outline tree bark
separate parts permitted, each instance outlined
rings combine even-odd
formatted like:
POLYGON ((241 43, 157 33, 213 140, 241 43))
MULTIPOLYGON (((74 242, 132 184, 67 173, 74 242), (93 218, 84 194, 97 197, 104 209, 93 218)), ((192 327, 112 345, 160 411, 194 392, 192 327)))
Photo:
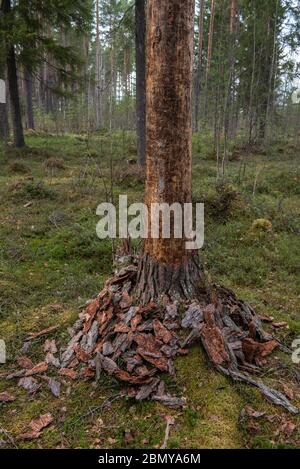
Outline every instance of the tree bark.
POLYGON ((97 0, 96 3, 96 40, 95 63, 95 100, 96 122, 96 130, 99 130, 101 126, 101 89, 100 91, 101 85, 101 53, 100 30, 100 9, 99 0, 97 0))
POLYGON ((194 129, 197 133, 199 130, 199 114, 200 102, 201 84, 202 62, 203 38, 203 32, 204 12, 205 0, 200 0, 199 26, 198 27, 199 31, 198 46, 198 54, 197 67, 195 85, 195 104, 194 125, 194 129))
MULTIPOLYGON (((13 117, 14 142, 16 147, 21 148, 25 146, 21 114, 21 113, 18 84, 16 62, 14 45, 7 42, 7 72, 11 105, 13 117)), ((3 0, 2 5, 2 10, 5 16, 11 13, 11 0, 3 0)))
POLYGON ((211 7, 209 28, 208 39, 207 57, 206 64, 205 85, 205 117, 207 117, 208 109, 208 82, 211 65, 212 54, 213 38, 214 30, 215 8, 215 0, 211 0, 211 7))
MULTIPOLYGON (((7 104, 5 103, 0 103, 0 139, 6 141, 8 137, 9 131, 8 117, 7 110, 7 104)), ((0 62, 0 79, 4 81, 5 83, 5 77, 4 64, 0 62)))
POLYGON ((25 81, 26 99, 27 109, 26 107, 27 113, 27 128, 30 129, 34 130, 35 128, 34 120, 33 105, 33 88, 32 77, 31 72, 27 69, 29 68, 25 67, 25 81))
MULTIPOLYGON (((150 214, 153 203, 183 204, 192 202, 192 82, 194 9, 194 0, 163 0, 148 0, 147 51, 147 107, 146 144, 147 161, 145 201, 150 214)), ((138 292, 144 303, 165 293, 174 298, 196 298, 204 284, 202 272, 196 252, 186 250, 186 239, 176 239, 172 233, 170 239, 163 238, 161 234, 161 225, 159 239, 151 238, 151 216, 149 216, 149 232, 144 248, 144 256, 140 264, 138 292)), ((170 225, 175 225, 172 219, 170 225)))
POLYGON ((146 157, 146 56, 145 52, 146 32, 146 11, 145 4, 146 0, 135 0, 135 11, 136 19, 135 17, 136 31, 136 104, 137 126, 137 146, 138 162, 140 166, 144 166, 146 157))

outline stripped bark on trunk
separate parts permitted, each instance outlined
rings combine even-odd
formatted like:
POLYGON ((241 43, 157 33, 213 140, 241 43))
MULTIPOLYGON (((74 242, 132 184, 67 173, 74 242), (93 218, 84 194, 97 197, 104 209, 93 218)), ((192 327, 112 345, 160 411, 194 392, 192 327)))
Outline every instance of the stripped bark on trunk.
MULTIPOLYGON (((147 143, 146 202, 150 212, 153 203, 188 203, 192 201, 192 81, 194 0, 166 0, 162 3, 158 0, 148 0, 147 53, 147 125, 146 129, 147 143)), ((165 292, 172 297, 179 296, 193 298, 204 284, 196 252, 186 250, 185 239, 176 239, 171 232, 171 239, 164 239, 160 234, 159 239, 152 239, 150 233, 145 243, 145 254, 141 262, 139 276, 139 292, 145 302, 165 292)), ((149 231, 151 227, 151 220, 149 216, 149 231)))

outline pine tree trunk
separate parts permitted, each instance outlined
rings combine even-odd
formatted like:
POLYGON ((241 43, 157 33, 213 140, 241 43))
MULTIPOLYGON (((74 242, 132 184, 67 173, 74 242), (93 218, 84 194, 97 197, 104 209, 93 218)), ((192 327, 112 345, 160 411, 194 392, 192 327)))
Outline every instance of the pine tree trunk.
POLYGON ((200 0, 199 26, 198 27, 199 31, 198 46, 198 56, 196 76, 195 85, 195 104, 194 125, 194 129, 197 133, 199 130, 199 114, 200 102, 201 84, 202 62, 203 37, 203 32, 204 12, 205 0, 200 0))
MULTIPOLYGON (((14 46, 11 44, 7 44, 7 72, 11 105, 13 117, 14 142, 17 147, 21 148, 25 146, 21 114, 21 113, 18 84, 16 62, 14 46)), ((11 0, 3 0, 2 5, 2 10, 5 15, 9 14, 11 10, 11 0)))
POLYGON ((100 31, 100 9, 99 0, 97 0, 96 3, 96 40, 95 63, 95 104, 96 126, 96 130, 99 130, 101 126, 101 89, 100 91, 101 83, 101 54, 100 31))
MULTIPOLYGON (((150 210, 153 203, 188 203, 192 201, 192 145, 192 83, 194 0, 163 0, 148 0, 147 51, 147 124, 146 128, 147 150, 146 204, 150 210)), ((152 239, 150 235, 145 243, 144 254, 140 264, 138 292, 142 301, 146 302, 167 293, 171 298, 196 298, 204 284, 203 277, 197 254, 193 251, 186 250, 186 239, 176 239, 172 234, 170 239, 162 238, 161 233, 159 239, 152 239)), ((149 216, 149 224, 151 228, 151 220, 149 216)))
POLYGON ((135 0, 136 44, 136 103, 137 125, 137 146, 138 162, 140 166, 144 166, 146 157, 146 60, 145 51, 146 29, 146 21, 145 0, 135 0))
POLYGON ((210 71, 212 55, 213 39, 214 30, 215 10, 215 0, 211 0, 210 17, 209 29, 208 38, 207 59, 206 64, 205 88, 205 116, 207 119, 208 109, 208 83, 210 71))
POLYGON ((25 68, 25 86, 26 94, 27 114, 27 128, 30 129, 34 130, 35 128, 34 120, 33 107, 33 89, 32 76, 30 72, 26 66, 25 68))
MULTIPOLYGON (((4 103, 0 103, 0 139, 6 141, 8 137, 9 132, 9 128, 7 110, 7 106, 6 102, 4 103)), ((5 77, 4 64, 0 62, 0 79, 4 81, 5 83, 5 77)))

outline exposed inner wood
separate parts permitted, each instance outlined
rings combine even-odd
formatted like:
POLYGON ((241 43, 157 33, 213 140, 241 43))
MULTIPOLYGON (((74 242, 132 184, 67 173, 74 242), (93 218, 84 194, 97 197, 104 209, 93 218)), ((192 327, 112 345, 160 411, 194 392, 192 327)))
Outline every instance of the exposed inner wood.
MULTIPOLYGON (((151 203, 166 203, 171 205, 175 202, 182 204, 192 202, 192 82, 193 32, 194 4, 193 0, 175 0, 163 2, 153 1, 148 3, 147 54, 147 117, 146 121, 147 163, 145 200, 150 212, 151 203)), ((145 253, 149 254, 151 258, 164 264, 185 265, 193 254, 185 249, 185 239, 175 239, 173 235, 168 239, 152 239, 150 233, 145 245, 145 253)), ((151 229, 151 219, 149 215, 149 234, 151 229)))

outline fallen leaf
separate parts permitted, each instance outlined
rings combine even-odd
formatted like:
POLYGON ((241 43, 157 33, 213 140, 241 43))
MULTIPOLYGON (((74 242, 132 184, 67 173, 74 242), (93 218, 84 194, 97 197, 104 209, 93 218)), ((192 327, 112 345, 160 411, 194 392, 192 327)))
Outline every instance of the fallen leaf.
POLYGON ((15 397, 11 395, 7 392, 4 392, 0 393, 0 402, 11 402, 15 401, 15 397))
POLYGON ((124 441, 125 445, 129 444, 130 443, 134 440, 134 438, 131 432, 131 430, 127 430, 129 429, 125 430, 124 435, 124 441))
POLYGON ((247 431, 251 433, 251 434, 255 434, 259 432, 261 429, 261 427, 259 423, 258 422, 250 421, 247 425, 247 431))
POLYGON ((59 371, 59 375, 67 377, 73 380, 76 380, 78 377, 78 373, 74 370, 66 368, 61 368, 59 371))
POLYGON ((29 426, 32 430, 34 432, 39 432, 50 425, 53 421, 53 417, 52 417, 51 413, 47 413, 43 415, 42 415, 37 418, 32 420, 29 424, 29 426))
POLYGON ((276 322, 278 323, 273 323, 272 326, 276 329, 284 328, 288 326, 288 323, 286 322, 276 322))
POLYGON ((259 317, 262 322, 272 323, 274 321, 274 317, 265 315, 262 315, 260 316, 259 317))
POLYGON ((17 361, 18 365, 22 368, 28 370, 33 368, 33 363, 31 359, 29 357, 25 356, 22 356, 17 359, 17 361))
POLYGON ((40 432, 30 431, 19 435, 18 438, 18 440, 29 440, 38 439, 41 435, 42 433, 40 432))
POLYGON ((243 411, 250 417, 257 419, 265 416, 266 414, 266 412, 260 412, 255 410, 250 406, 248 405, 243 409, 242 414, 243 412, 243 411))
POLYGON ((294 393, 293 389, 290 388, 287 384, 283 384, 283 390, 285 395, 291 400, 295 399, 294 398, 294 393))
POLYGON ((279 429, 280 434, 281 433, 283 433, 287 436, 291 436, 295 430, 296 429, 296 425, 292 422, 291 421, 287 421, 283 423, 279 429))

